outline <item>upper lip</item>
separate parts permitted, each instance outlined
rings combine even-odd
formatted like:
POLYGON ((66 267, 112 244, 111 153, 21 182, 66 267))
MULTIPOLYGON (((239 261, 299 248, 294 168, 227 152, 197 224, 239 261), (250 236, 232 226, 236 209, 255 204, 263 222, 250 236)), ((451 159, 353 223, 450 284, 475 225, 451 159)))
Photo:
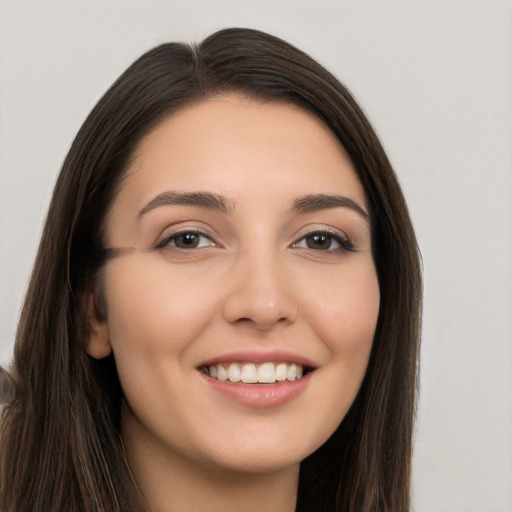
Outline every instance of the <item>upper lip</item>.
POLYGON ((228 364, 233 362, 244 363, 251 363, 258 364, 268 362, 283 363, 296 363, 314 370, 318 365, 308 358, 304 356, 285 350, 277 350, 255 351, 240 350, 222 354, 206 359, 199 364, 198 368, 206 367, 224 363, 228 364))

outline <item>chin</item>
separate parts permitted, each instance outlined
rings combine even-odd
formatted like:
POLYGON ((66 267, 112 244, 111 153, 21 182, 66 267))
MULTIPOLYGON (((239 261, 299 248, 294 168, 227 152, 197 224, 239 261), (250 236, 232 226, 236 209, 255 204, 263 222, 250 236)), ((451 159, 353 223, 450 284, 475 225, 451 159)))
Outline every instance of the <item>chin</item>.
POLYGON ((298 471, 301 460, 289 458, 270 456, 263 457, 261 455, 250 458, 246 458, 245 460, 224 460, 220 462, 220 467, 230 472, 236 473, 241 475, 245 474, 250 475, 279 473, 296 469, 298 471))
POLYGON ((250 443, 246 440, 241 440, 238 442, 233 441, 228 451, 225 450, 221 453, 216 453, 210 460, 215 462, 213 464, 226 470, 240 473, 255 474, 266 474, 285 471, 294 469, 298 471, 301 462, 318 448, 322 443, 308 443, 304 445, 299 445, 295 442, 293 445, 284 443, 276 438, 275 442, 270 442, 267 438, 266 442, 256 443, 254 442, 250 443))

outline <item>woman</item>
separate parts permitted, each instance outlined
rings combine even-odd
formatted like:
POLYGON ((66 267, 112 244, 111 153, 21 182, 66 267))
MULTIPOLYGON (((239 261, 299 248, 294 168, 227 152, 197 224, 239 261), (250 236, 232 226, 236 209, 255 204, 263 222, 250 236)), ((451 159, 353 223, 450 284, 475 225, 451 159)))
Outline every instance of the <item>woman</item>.
POLYGON ((75 139, 58 178, 21 319, 15 348, 16 398, 4 411, 1 426, 1 507, 2 512, 63 510, 132 511, 242 510, 291 511, 406 511, 409 506, 411 443, 417 379, 421 275, 415 238, 400 187, 374 131, 347 90, 314 60, 283 41, 255 30, 231 29, 215 33, 195 48, 180 44, 164 44, 143 55, 116 82, 94 108, 75 139))

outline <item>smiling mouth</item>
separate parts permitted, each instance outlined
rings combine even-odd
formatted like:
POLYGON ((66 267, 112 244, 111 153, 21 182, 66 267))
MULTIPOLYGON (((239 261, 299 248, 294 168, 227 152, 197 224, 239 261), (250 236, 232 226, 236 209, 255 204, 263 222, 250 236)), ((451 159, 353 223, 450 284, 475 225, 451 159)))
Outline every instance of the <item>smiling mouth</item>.
POLYGON ((204 366, 200 368, 206 375, 216 380, 226 382, 249 384, 274 384, 280 382, 299 380, 312 370, 300 364, 280 362, 279 363, 269 362, 265 362, 260 364, 250 363, 242 363, 234 362, 229 364, 220 364, 204 366))

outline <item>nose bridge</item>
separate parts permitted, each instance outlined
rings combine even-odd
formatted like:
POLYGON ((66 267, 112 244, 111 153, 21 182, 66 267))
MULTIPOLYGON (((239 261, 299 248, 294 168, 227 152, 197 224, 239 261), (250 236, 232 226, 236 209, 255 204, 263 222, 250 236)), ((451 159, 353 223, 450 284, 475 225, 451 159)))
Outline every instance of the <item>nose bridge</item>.
POLYGON ((271 328, 275 323, 292 322, 297 318, 298 306, 287 278, 285 255, 273 246, 260 244, 256 244, 241 251, 237 257, 230 271, 224 310, 225 318, 231 322, 249 321, 257 328, 262 330, 271 328))

